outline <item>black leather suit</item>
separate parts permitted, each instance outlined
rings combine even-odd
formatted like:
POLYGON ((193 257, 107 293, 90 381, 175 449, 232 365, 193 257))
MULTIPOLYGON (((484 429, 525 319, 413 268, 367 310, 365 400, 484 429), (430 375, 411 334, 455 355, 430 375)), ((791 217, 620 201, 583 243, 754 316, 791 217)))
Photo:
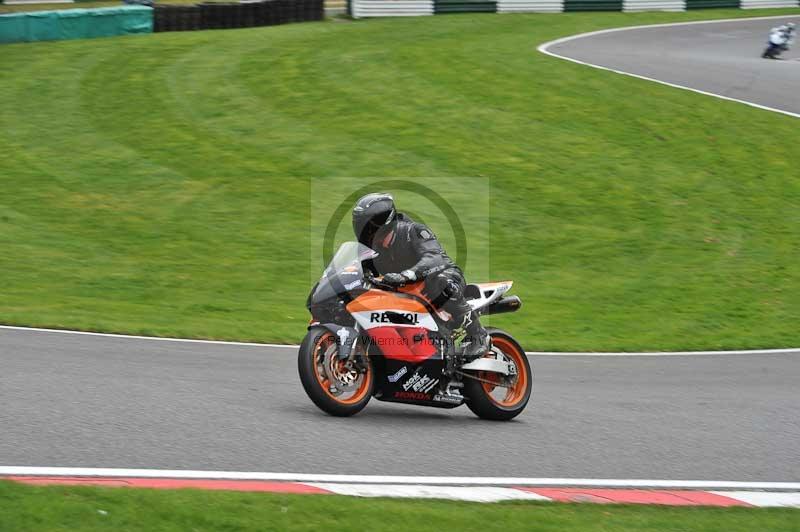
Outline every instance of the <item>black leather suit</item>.
POLYGON ((432 231, 426 225, 416 222, 402 213, 398 213, 395 230, 387 234, 380 232, 374 237, 372 248, 380 255, 365 264, 374 274, 379 275, 408 270, 413 271, 417 279, 425 281, 424 292, 437 308, 442 308, 453 316, 451 326, 456 327, 462 324, 470 309, 464 298, 465 282, 463 272, 446 253, 432 231))

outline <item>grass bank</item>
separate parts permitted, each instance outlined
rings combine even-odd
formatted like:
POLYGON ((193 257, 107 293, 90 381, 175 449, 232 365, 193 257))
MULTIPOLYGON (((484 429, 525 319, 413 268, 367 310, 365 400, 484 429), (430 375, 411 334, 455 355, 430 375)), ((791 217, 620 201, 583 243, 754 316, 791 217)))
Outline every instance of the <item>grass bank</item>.
POLYGON ((685 13, 444 16, 342 23, 313 23, 239 30, 174 33, 96 40, 6 45, 2 47, 0 158, 0 322, 129 333, 297 343, 308 319, 303 304, 317 263, 310 265, 309 212, 326 199, 312 193, 312 179, 443 176, 482 176, 489 180, 492 210, 488 237, 470 240, 471 255, 489 257, 492 278, 513 278, 525 305, 521 312, 494 319, 514 332, 528 349, 568 350, 712 349, 781 347, 799 345, 800 289, 800 181, 796 153, 800 132, 796 119, 564 62, 535 52, 536 44, 562 36, 616 26, 798 12, 717 10, 685 13))

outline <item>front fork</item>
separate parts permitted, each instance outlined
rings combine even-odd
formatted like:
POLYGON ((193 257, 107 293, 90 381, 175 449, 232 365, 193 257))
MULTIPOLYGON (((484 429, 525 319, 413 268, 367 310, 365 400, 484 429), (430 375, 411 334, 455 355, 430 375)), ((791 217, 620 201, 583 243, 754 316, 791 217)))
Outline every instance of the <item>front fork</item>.
POLYGON ((368 352, 371 339, 363 330, 357 322, 351 330, 353 336, 351 344, 344 350, 340 350, 339 356, 343 359, 346 359, 346 363, 349 367, 353 367, 360 373, 364 373, 369 369, 368 356, 368 352))

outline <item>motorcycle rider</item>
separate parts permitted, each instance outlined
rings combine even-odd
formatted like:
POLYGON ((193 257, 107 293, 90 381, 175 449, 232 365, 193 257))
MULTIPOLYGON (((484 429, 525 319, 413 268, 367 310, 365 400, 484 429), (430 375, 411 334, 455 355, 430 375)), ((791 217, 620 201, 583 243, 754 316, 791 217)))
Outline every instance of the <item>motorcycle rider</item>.
POLYGON ((774 28, 770 31, 770 35, 768 41, 768 46, 762 55, 762 58, 774 59, 778 59, 778 55, 784 51, 787 51, 794 42, 795 30, 795 23, 789 22, 785 24, 774 28))
POLYGON ((463 326, 466 332, 464 356, 469 360, 476 358, 490 349, 489 335, 481 325, 477 316, 472 313, 464 295, 466 284, 462 271, 445 252, 432 231, 426 225, 416 222, 406 215, 397 212, 392 195, 387 193, 371 193, 358 200, 352 212, 353 230, 358 241, 377 252, 378 256, 367 262, 366 267, 377 275, 383 275, 383 282, 391 286, 400 286, 406 283, 421 280, 425 282, 424 292, 437 309, 442 309, 450 315, 449 323, 453 329, 463 326))

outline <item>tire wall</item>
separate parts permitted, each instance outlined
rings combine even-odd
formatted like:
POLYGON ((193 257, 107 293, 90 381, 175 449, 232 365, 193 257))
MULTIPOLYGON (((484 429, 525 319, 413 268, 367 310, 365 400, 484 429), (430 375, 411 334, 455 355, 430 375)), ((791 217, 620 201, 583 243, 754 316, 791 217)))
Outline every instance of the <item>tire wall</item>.
POLYGON ((720 8, 736 8, 740 7, 740 0, 686 0, 686 9, 697 9, 720 8))
POLYGON ((323 0, 265 0, 257 2, 237 3, 223 3, 211 2, 192 5, 180 5, 158 4, 153 7, 138 5, 88 9, 73 9, 24 12, 0 15, 0 43, 8 43, 105 37, 141 33, 237 28, 274 25, 295 22, 316 21, 324 19, 323 0))
POLYGON ((266 0, 266 1, 242 3, 231 3, 211 2, 192 5, 156 5, 154 11, 154 31, 183 31, 213 29, 227 29, 275 25, 295 22, 316 21, 324 19, 323 0, 266 0))

